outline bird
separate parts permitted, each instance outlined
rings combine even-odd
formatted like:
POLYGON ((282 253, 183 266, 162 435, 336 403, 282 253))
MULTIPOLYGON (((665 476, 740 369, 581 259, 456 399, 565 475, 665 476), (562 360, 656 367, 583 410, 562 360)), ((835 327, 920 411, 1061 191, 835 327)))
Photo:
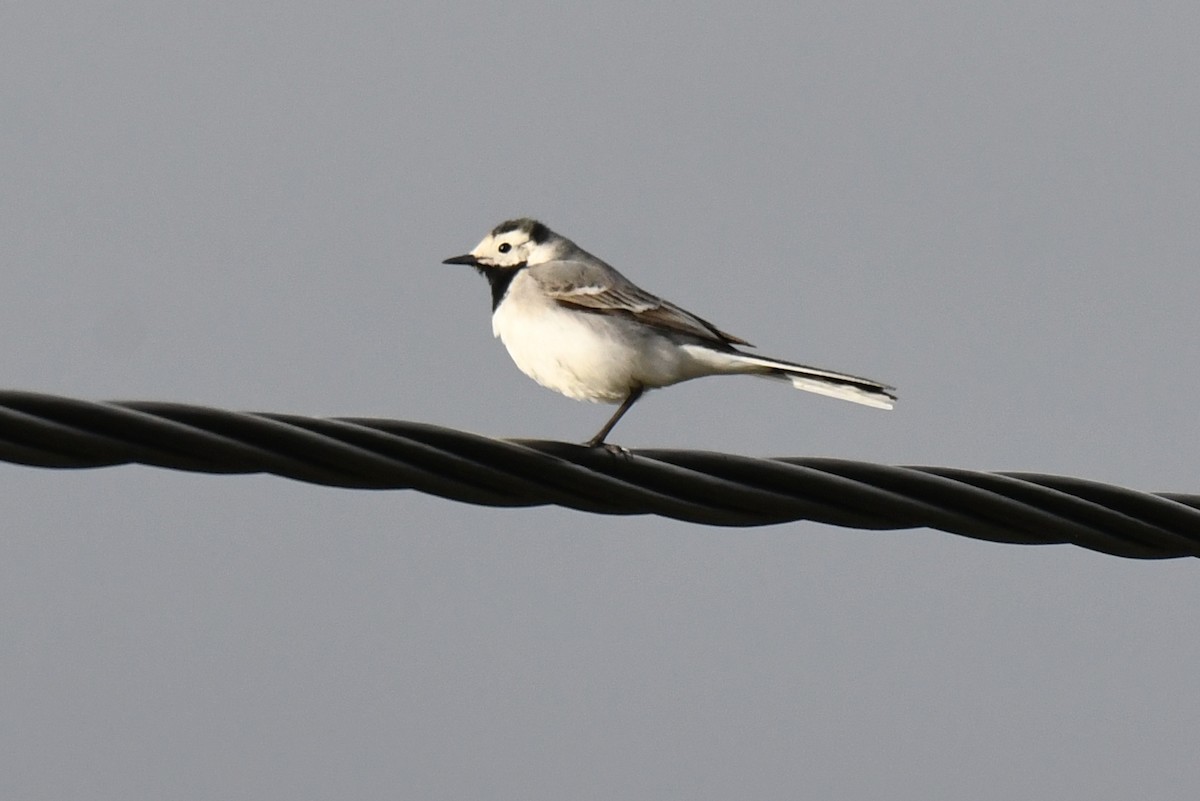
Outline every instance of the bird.
POLYGON ((752 344, 720 329, 708 321, 635 285, 616 269, 535 219, 524 217, 499 223, 469 253, 445 259, 442 264, 472 266, 487 280, 491 290, 493 335, 501 340, 518 368, 537 383, 573 399, 618 405, 616 412, 584 446, 614 448, 605 442, 613 427, 646 392, 705 375, 747 374, 789 381, 796 388, 881 409, 892 409, 897 399, 894 387, 870 379, 745 352, 752 344))

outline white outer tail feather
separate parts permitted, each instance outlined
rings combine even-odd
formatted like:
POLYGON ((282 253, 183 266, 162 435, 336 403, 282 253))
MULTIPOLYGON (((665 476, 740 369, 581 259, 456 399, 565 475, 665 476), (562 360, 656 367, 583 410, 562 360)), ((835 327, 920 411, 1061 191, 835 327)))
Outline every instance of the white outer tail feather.
POLYGON ((790 373, 785 377, 798 389, 854 402, 875 408, 890 410, 894 408, 895 398, 886 394, 884 390, 872 391, 850 385, 829 383, 827 379, 812 378, 797 374, 790 373))
POLYGON ((718 361, 722 372, 752 374, 789 381, 795 388, 880 409, 893 409, 896 399, 893 387, 862 377, 737 352, 731 353, 707 349, 710 363, 718 361))

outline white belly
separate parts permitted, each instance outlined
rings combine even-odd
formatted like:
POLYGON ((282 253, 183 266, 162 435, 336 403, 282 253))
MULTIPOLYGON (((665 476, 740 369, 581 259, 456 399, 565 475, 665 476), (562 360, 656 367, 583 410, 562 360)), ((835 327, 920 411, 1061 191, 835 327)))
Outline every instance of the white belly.
POLYGON ((574 399, 619 404, 636 388, 653 389, 704 375, 742 371, 729 356, 694 344, 682 344, 678 339, 624 317, 566 309, 538 291, 527 275, 515 276, 507 296, 493 314, 493 333, 501 339, 519 369, 540 384, 574 399))
POLYGON ((493 332, 501 340, 518 368, 539 384, 575 399, 618 404, 639 383, 634 374, 638 359, 634 348, 622 346, 620 339, 605 336, 604 320, 596 315, 570 312, 554 307, 523 309, 518 323, 507 304, 502 304, 493 316, 493 332))
POLYGON ((682 347, 670 338, 620 317, 566 310, 554 305, 523 307, 517 316, 507 304, 502 303, 493 316, 493 332, 502 341, 519 369, 539 384, 572 398, 594 402, 619 403, 636 387, 653 389, 697 377, 726 371, 722 356, 702 348, 682 347))

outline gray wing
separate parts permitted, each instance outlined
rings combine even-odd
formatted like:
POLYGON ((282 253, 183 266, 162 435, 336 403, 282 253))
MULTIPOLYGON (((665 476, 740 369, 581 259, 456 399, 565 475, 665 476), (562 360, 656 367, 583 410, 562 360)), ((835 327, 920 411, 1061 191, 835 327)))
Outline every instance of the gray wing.
POLYGON ((600 261, 562 260, 542 264, 529 268, 529 273, 537 282, 542 291, 560 305, 586 312, 627 317, 656 328, 689 335, 718 345, 740 345, 753 347, 749 342, 725 332, 703 319, 638 287, 610 266, 600 261))

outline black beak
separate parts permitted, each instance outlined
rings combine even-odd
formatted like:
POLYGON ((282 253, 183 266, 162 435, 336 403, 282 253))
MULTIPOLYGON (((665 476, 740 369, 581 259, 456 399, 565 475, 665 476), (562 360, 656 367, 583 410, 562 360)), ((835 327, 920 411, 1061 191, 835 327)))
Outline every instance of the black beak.
POLYGON ((467 254, 465 255, 457 256, 446 259, 441 263, 448 264, 478 266, 478 260, 472 254, 467 254))

